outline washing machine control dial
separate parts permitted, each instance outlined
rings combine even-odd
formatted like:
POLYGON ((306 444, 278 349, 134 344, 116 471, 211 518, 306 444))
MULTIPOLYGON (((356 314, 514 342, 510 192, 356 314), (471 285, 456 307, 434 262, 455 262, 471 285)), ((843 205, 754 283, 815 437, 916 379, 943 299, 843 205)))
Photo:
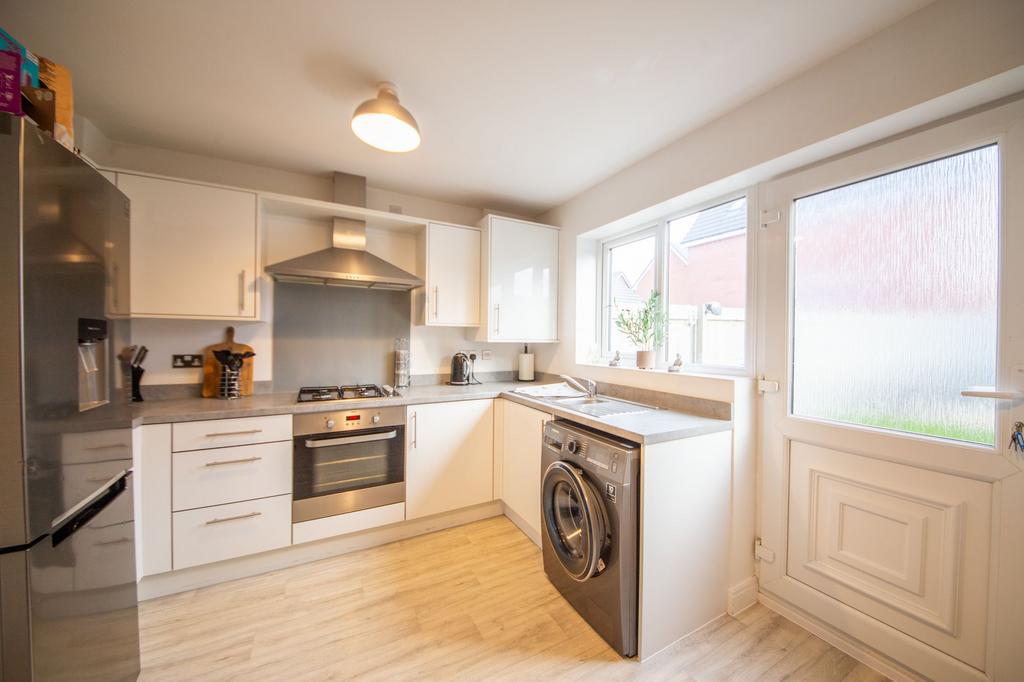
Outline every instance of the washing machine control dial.
POLYGON ((580 450, 580 445, 578 441, 574 440, 569 440, 566 445, 567 451, 572 454, 578 454, 580 450))

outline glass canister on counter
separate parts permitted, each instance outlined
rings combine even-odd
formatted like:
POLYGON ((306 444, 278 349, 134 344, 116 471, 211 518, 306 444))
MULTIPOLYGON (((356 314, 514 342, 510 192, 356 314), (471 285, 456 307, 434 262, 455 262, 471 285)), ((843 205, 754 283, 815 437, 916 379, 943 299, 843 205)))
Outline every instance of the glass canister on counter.
POLYGON ((410 361, 409 338, 395 338, 394 357, 394 385, 396 389, 404 389, 410 387, 410 361))

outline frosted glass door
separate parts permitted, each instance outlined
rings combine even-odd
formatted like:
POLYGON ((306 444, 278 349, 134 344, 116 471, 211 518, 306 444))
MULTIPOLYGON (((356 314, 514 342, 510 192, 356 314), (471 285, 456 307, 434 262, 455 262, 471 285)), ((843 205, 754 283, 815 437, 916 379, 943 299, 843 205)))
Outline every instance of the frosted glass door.
POLYGON ((960 397, 960 391, 969 385, 996 385, 999 151, 992 145, 797 199, 792 209, 794 292, 793 325, 792 411, 794 415, 991 445, 995 436, 994 401, 960 397))
POLYGON ((1023 484, 1024 457, 1007 448, 1014 422, 1024 420, 1024 400, 961 396, 970 387, 995 387, 969 393, 1008 396, 1024 389, 1024 324, 1018 292, 1024 291, 1024 241, 1020 228, 1024 214, 1024 102, 888 141, 784 176, 759 187, 758 292, 758 376, 764 379, 759 422, 761 454, 758 535, 768 553, 758 564, 758 589, 932 679, 973 679, 990 664, 988 651, 1001 635, 990 626, 1001 605, 991 599, 994 572, 1015 571, 1013 584, 1024 570, 1024 555, 1002 553, 994 541, 1000 526, 1020 515, 999 510, 1002 491, 1023 484))

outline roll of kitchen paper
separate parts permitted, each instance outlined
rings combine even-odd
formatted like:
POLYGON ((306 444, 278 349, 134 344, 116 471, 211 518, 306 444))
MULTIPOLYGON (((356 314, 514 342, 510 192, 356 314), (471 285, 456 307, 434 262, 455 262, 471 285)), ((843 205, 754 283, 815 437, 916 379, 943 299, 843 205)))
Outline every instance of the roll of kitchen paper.
POLYGON ((518 355, 518 379, 521 381, 533 381, 535 377, 534 374, 534 355, 531 353, 522 353, 518 355))

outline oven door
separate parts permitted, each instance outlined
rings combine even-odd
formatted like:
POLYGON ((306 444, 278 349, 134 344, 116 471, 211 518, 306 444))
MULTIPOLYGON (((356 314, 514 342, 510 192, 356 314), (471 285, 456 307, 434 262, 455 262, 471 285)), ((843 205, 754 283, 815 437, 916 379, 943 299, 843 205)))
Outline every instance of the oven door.
POLYGON ((293 473, 293 522, 301 522, 401 502, 405 499, 404 472, 405 468, 404 427, 399 425, 339 433, 296 436, 294 440, 293 473))

